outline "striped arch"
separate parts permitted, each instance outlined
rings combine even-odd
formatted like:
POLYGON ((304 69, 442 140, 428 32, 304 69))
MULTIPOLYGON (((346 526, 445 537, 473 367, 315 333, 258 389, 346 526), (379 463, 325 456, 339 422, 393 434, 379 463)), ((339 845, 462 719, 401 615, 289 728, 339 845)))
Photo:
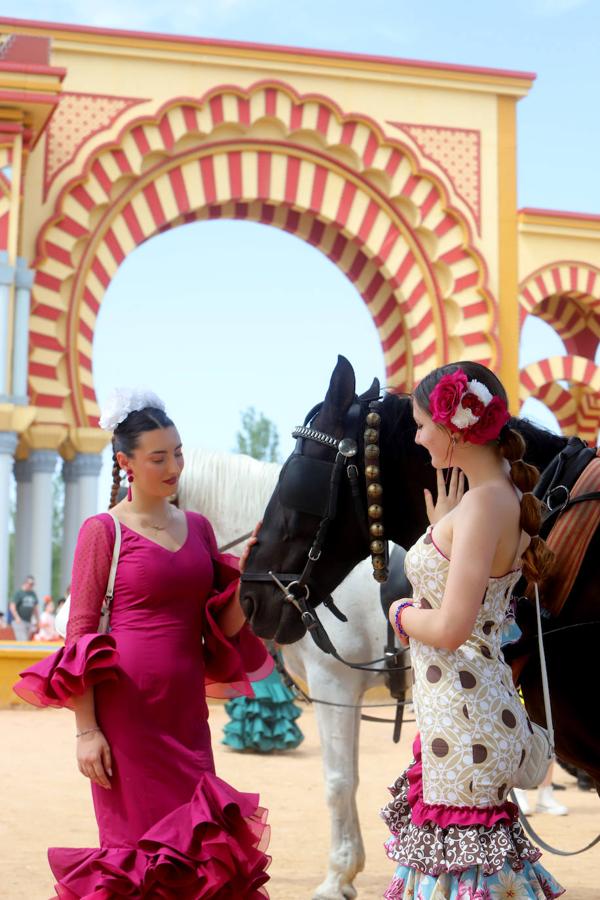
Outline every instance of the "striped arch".
POLYGON ((8 230, 12 188, 9 178, 3 171, 10 166, 12 153, 10 146, 0 146, 0 250, 6 250, 8 245, 8 230))
POLYGON ((585 263, 566 261, 553 263, 534 272, 523 281, 520 287, 520 309, 521 323, 528 314, 536 315, 551 325, 564 342, 572 343, 587 330, 600 341, 600 269, 585 263))
POLYGON ((555 415, 563 432, 568 435, 576 434, 592 444, 596 444, 600 425, 600 368, 591 361, 583 357, 573 356, 556 356, 533 363, 520 372, 520 399, 522 403, 531 395, 545 404, 555 415), (561 380, 569 383, 569 389, 562 387, 561 380))
POLYGON ((120 263, 135 247, 157 233, 187 222, 223 217, 263 222, 295 234, 328 255, 356 286, 371 312, 382 342, 389 384, 408 388, 436 363, 465 356, 496 366, 498 353, 493 299, 486 286, 487 273, 482 259, 472 245, 468 223, 451 204, 448 188, 424 169, 406 147, 385 137, 374 123, 363 117, 344 115, 332 101, 314 95, 302 97, 282 83, 260 83, 246 91, 228 86, 215 89, 200 100, 182 98, 165 105, 153 118, 140 117, 128 123, 115 141, 96 150, 86 163, 85 173, 62 188, 53 215, 39 236, 31 322, 30 390, 33 402, 84 426, 96 426, 98 413, 92 379, 92 346, 95 323, 102 297, 120 263))

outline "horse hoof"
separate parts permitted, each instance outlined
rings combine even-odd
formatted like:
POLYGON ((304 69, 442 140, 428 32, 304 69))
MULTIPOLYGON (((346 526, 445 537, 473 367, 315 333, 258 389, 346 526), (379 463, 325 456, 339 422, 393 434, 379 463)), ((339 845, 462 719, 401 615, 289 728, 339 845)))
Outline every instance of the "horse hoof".
POLYGON ((334 884, 326 881, 321 884, 313 895, 312 900, 355 900, 357 893, 356 889, 350 883, 342 884, 334 884))

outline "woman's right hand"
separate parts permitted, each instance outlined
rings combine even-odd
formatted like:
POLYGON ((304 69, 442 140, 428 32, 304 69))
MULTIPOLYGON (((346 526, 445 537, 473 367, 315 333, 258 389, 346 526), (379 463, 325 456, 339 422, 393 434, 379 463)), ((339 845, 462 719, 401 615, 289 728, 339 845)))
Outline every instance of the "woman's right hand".
POLYGON ((80 772, 94 783, 106 789, 112 789, 109 779, 112 775, 110 747, 102 731, 98 730, 92 733, 84 734, 77 739, 77 761, 80 772))
POLYGON ((257 542, 257 536, 262 525, 262 519, 255 526, 251 535, 246 544, 239 560, 239 570, 242 575, 244 573, 249 555, 252 548, 257 542))

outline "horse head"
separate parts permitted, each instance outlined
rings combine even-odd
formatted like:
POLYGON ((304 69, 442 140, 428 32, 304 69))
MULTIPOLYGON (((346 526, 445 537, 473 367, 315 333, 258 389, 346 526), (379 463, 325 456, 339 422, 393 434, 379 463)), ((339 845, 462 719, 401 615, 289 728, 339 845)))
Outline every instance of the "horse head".
MULTIPOLYGON (((240 601, 254 631, 263 638, 273 638, 280 643, 292 643, 302 637, 307 629, 293 597, 298 590, 312 607, 324 601, 361 559, 373 552, 377 529, 369 528, 367 511, 374 501, 367 491, 365 468, 365 433, 370 406, 380 396, 377 380, 365 394, 356 396, 354 371, 350 363, 340 355, 324 399, 307 414, 304 427, 296 428, 297 445, 281 471, 280 479, 266 509, 257 542, 248 558, 240 601)), ((433 475, 426 452, 414 444, 414 425, 409 398, 387 395, 378 406, 380 416, 378 462, 383 493, 383 517, 379 523, 385 530, 385 538, 409 547, 426 526, 423 486, 432 487, 433 475)), ((383 559, 379 544, 377 556, 383 559)))

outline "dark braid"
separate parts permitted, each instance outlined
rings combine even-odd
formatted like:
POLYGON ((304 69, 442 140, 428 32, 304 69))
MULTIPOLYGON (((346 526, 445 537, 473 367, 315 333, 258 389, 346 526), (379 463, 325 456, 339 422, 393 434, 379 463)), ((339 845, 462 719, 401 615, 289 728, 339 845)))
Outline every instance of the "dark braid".
POLYGON ((522 493, 520 519, 520 526, 532 539, 521 557, 523 574, 529 583, 541 583, 549 574, 554 561, 554 554, 539 535, 542 518, 540 500, 531 492, 539 478, 539 472, 536 467, 526 463, 523 458, 526 448, 525 439, 516 431, 506 425, 501 432, 498 441, 500 452, 510 463, 510 473, 512 481, 522 493))
POLYGON ((138 445, 140 435, 144 432, 173 426, 173 422, 162 409, 149 407, 139 410, 134 410, 120 423, 115 428, 112 439, 113 453, 113 480, 111 490, 109 510, 118 502, 118 495, 121 484, 120 468, 117 461, 117 453, 122 452, 127 456, 131 456, 138 445))
POLYGON ((121 480, 120 467, 117 461, 116 452, 114 446, 114 437, 113 439, 113 457, 112 480, 111 492, 110 496, 109 509, 115 506, 118 500, 118 495, 121 484, 121 480))
MULTIPOLYGON (((526 446, 525 440, 519 432, 505 424, 496 441, 490 441, 497 445, 501 453, 510 463, 510 475, 514 484, 522 493, 520 519, 520 527, 532 538, 522 557, 523 573, 528 582, 542 582, 550 573, 554 558, 554 554, 539 535, 541 520, 541 509, 540 502, 531 492, 540 475, 537 469, 524 461, 526 446)), ((469 380, 475 379, 485 386, 493 396, 499 396, 508 405, 508 399, 503 385, 493 372, 481 364, 469 361, 463 361, 439 367, 429 374, 419 383, 413 395, 415 400, 424 411, 429 411, 429 400, 432 392, 443 376, 461 369, 469 380)))

